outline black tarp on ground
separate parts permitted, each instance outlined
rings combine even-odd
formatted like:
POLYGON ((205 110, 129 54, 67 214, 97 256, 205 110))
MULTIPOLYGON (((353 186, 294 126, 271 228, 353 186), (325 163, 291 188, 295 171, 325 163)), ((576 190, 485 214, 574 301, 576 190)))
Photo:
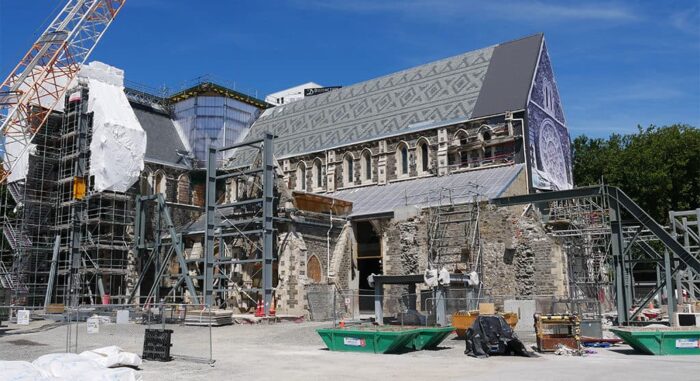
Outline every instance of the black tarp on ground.
POLYGON ((466 331, 466 347, 465 354, 475 357, 484 358, 493 355, 514 355, 528 357, 530 356, 525 347, 515 334, 512 329, 502 317, 497 315, 489 316, 478 316, 472 326, 466 331))

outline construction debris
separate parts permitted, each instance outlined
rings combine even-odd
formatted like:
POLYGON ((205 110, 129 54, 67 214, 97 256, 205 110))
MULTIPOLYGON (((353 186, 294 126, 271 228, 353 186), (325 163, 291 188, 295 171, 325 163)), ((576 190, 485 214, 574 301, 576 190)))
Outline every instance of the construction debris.
POLYGON ((220 326, 233 324, 233 311, 219 310, 189 310, 186 314, 184 322, 185 325, 196 326, 220 326))

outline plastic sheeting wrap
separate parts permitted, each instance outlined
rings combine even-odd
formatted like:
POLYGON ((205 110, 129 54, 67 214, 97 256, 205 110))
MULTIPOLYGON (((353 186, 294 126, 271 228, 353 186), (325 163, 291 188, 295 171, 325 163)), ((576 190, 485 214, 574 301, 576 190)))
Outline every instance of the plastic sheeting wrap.
POLYGON ((56 378, 50 377, 48 373, 37 367, 32 363, 24 361, 0 361, 0 373, 2 380, 9 381, 43 381, 56 380, 56 378))
POLYGON ((125 366, 138 367, 142 364, 142 360, 140 356, 134 353, 123 351, 120 347, 114 346, 107 346, 109 347, 100 348, 80 353, 80 356, 90 359, 99 363, 103 366, 109 368, 117 366, 125 366))
POLYGON ((93 134, 90 148, 91 152, 90 173, 94 177, 93 184, 95 191, 111 191, 124 192, 139 179, 140 174, 144 167, 144 157, 146 149, 146 134, 137 119, 124 93, 123 82, 124 75, 123 71, 100 62, 92 62, 82 68, 78 78, 88 80, 89 90, 89 99, 88 110, 94 112, 93 121, 93 134))
MULTIPOLYGON (((146 148, 146 133, 138 121, 124 92, 124 74, 123 70, 95 61, 82 67, 77 77, 68 88, 70 89, 77 85, 78 81, 87 82, 89 89, 88 111, 93 113, 93 134, 90 148, 91 152, 90 175, 94 176, 94 191, 111 191, 124 192, 137 181, 144 166, 144 159, 146 148)), ((17 162, 7 182, 20 180, 27 176, 29 149, 17 162)), ((20 144, 9 144, 5 147, 10 153, 19 154, 22 148, 20 144)), ((56 106, 54 111, 63 111, 64 103, 61 99, 56 106)))
POLYGON ((18 361, 0 361, 0 379, 4 381, 130 381, 143 381, 142 377, 136 370, 129 368, 108 368, 106 364, 137 366, 141 364, 141 360, 139 356, 133 353, 123 352, 119 347, 106 347, 90 351, 84 352, 79 355, 68 353, 58 353, 41 356, 32 362, 18 361), (96 356, 103 357, 101 361, 92 358, 96 356))
MULTIPOLYGON (((8 177, 6 182, 11 183, 25 178, 28 171, 29 160, 29 153, 33 152, 36 148, 36 144, 29 144, 28 148, 22 156, 18 158, 12 171, 8 177)), ((7 152, 14 157, 20 154, 23 147, 23 145, 15 142, 7 142, 4 147, 7 152)), ((3 159, 7 162, 7 157, 3 159)), ((8 169, 7 167, 4 169, 8 169)))

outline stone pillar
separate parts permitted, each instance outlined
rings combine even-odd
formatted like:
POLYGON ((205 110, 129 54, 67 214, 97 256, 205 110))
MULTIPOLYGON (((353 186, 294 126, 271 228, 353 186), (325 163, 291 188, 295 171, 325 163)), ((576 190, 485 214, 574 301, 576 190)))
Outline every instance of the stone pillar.
POLYGON ((335 150, 331 150, 327 152, 327 158, 328 158, 326 175, 327 183, 327 192, 334 192, 336 188, 335 179, 335 172, 336 168, 335 157, 335 150))
POLYGON ((448 162, 448 150, 449 144, 448 133, 446 128, 439 128, 438 131, 438 147, 437 151, 438 173, 439 176, 445 175, 449 173, 448 162))
POLYGON ((379 141, 379 153, 377 157, 378 168, 377 183, 380 184, 387 184, 387 157, 386 159, 387 151, 387 144, 385 140, 379 141))

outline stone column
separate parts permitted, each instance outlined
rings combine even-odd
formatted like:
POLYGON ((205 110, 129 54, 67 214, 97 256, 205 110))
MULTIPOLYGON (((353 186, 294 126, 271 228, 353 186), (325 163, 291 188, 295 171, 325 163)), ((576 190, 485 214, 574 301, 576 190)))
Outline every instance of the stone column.
POLYGON ((449 144, 448 133, 446 128, 439 128, 438 131, 438 148, 437 153, 438 171, 438 175, 440 176, 448 174, 449 170, 448 165, 448 148, 449 144))
POLYGON ((327 165, 326 163, 327 168, 326 172, 327 186, 327 192, 334 192, 336 188, 335 179, 335 171, 336 167, 335 158, 335 151, 330 149, 327 153, 327 165))
POLYGON ((387 184, 387 157, 386 159, 387 151, 387 144, 385 140, 379 141, 379 153, 377 157, 378 168, 378 172, 377 183, 380 184, 387 184))

